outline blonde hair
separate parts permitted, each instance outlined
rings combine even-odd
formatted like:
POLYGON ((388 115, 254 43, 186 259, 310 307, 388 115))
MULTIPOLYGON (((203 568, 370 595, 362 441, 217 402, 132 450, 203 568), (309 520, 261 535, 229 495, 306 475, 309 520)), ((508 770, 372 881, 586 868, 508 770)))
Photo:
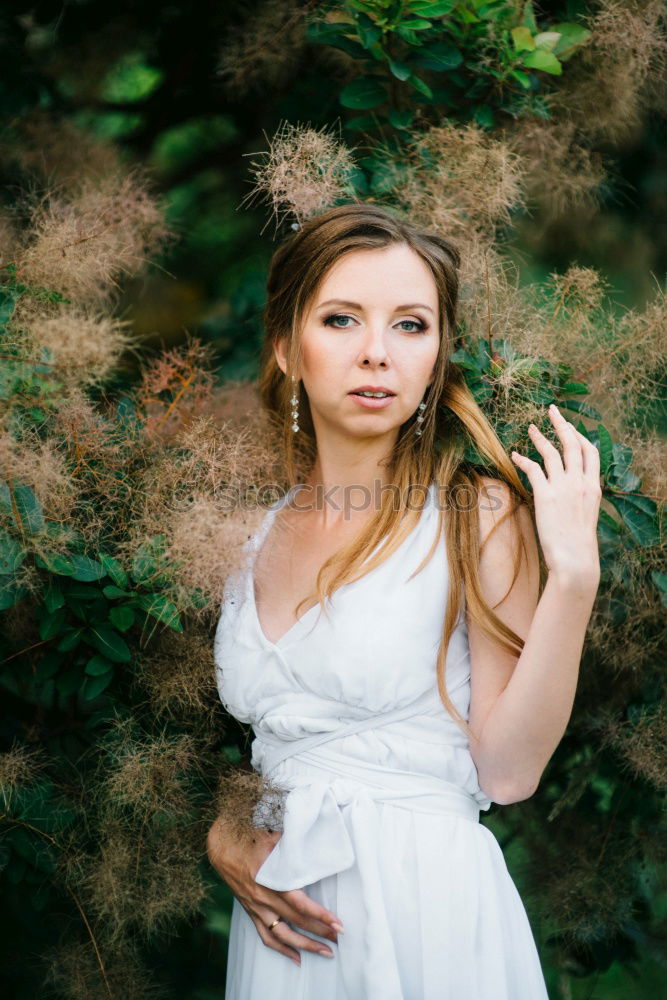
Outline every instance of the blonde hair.
MULTIPOLYGON (((264 313, 265 337, 260 365, 259 388, 261 404, 282 430, 287 474, 291 488, 298 482, 296 466, 311 466, 316 456, 316 442, 307 396, 300 381, 298 387, 300 432, 295 435, 291 427, 292 372, 298 372, 301 355, 300 331, 305 313, 327 271, 346 253, 356 250, 382 248, 392 244, 406 244, 428 264, 437 288, 440 322, 440 343, 432 382, 426 390, 421 437, 416 435, 414 415, 401 426, 390 461, 392 489, 382 491, 382 501, 376 515, 365 524, 358 537, 328 558, 318 573, 315 592, 301 600, 294 612, 315 595, 326 612, 325 601, 337 587, 355 580, 386 560, 415 526, 421 513, 403 500, 421 489, 424 499, 432 481, 441 495, 477 497, 484 486, 484 475, 465 458, 466 446, 472 444, 484 466, 506 485, 510 504, 493 531, 525 502, 535 523, 531 495, 524 487, 493 428, 466 385, 459 367, 449 359, 454 350, 460 255, 455 245, 438 233, 426 231, 398 217, 385 207, 362 203, 348 203, 330 209, 308 220, 275 251, 271 262, 264 313), (287 353, 287 378, 278 365, 272 344, 285 337, 287 353), (367 558, 384 538, 386 542, 373 559, 367 558)), ((479 574, 479 513, 476 501, 462 509, 454 502, 444 523, 450 583, 436 668, 438 689, 444 706, 467 735, 469 726, 449 697, 445 680, 445 663, 450 638, 458 621, 464 593, 469 617, 506 650, 519 655, 524 641, 495 614, 482 595, 479 574)), ((415 572, 420 571, 433 555, 442 536, 443 510, 439 511, 439 532, 429 553, 415 572)), ((517 545, 511 589, 520 570, 521 552, 517 545)))

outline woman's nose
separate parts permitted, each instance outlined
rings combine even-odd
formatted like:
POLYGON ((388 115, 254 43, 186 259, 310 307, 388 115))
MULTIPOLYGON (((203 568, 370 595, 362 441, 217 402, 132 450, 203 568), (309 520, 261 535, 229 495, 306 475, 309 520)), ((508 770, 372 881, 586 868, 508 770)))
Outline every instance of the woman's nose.
POLYGON ((387 359, 387 330, 385 325, 382 321, 378 320, 369 322, 365 328, 363 338, 363 345, 362 349, 365 357, 378 362, 387 359))

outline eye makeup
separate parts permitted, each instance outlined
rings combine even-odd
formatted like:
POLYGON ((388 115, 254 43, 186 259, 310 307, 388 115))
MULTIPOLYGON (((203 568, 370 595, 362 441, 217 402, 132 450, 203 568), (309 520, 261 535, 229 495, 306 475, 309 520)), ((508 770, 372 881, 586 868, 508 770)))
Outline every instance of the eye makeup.
MULTIPOLYGON (((350 329, 351 325, 341 326, 333 325, 332 320, 339 319, 352 319, 352 317, 338 313, 334 313, 322 318, 323 325, 332 327, 334 329, 350 329)), ((420 320, 404 320, 399 322, 411 324, 418 329, 412 330, 405 330, 402 332, 411 333, 425 333, 428 329, 428 325, 420 320)))

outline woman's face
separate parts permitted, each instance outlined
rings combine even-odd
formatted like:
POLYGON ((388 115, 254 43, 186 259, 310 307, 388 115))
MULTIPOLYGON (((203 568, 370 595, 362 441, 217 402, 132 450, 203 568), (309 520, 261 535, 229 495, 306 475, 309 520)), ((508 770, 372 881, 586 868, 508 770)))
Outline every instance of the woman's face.
MULTIPOLYGON (((404 244, 393 244, 385 248, 350 251, 337 261, 325 276, 304 317, 302 336, 302 365, 300 375, 307 393, 317 436, 331 431, 355 438, 384 436, 394 441, 401 425, 414 414, 433 375, 439 347, 439 323, 437 290, 431 271, 419 255, 404 244), (369 399, 352 394, 363 386, 381 387, 393 393, 388 399, 369 399)), ((285 357, 276 351, 281 370, 286 371, 285 357)))

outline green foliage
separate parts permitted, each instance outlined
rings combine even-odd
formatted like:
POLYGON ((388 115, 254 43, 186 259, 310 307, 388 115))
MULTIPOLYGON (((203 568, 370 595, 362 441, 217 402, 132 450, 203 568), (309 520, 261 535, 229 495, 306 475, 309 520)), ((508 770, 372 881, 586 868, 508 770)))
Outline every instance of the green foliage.
MULTIPOLYGON (((31 586, 35 600, 34 611, 41 649, 28 672, 19 658, 10 659, 0 675, 0 687, 33 706, 67 708, 74 696, 77 708, 89 714, 87 704, 95 700, 117 680, 119 667, 130 662, 148 622, 160 623, 177 632, 184 631, 178 608, 161 588, 167 588, 170 580, 163 535, 145 540, 128 571, 112 553, 83 551, 83 540, 73 524, 66 528, 47 519, 34 488, 14 478, 0 479, 0 563, 0 611, 11 609, 31 593, 24 576, 27 567, 33 571, 31 586)), ((64 298, 50 289, 34 289, 16 280, 14 266, 4 268, 9 278, 0 288, 0 331, 9 347, 0 359, 0 394, 10 415, 18 439, 26 426, 34 427, 45 440, 49 432, 45 416, 59 404, 62 386, 49 365, 20 356, 12 347, 7 332, 16 304, 22 295, 36 295, 55 303, 64 298)), ((131 425, 122 407, 118 417, 125 437, 131 425)))
MULTIPOLYGON (((116 559, 106 553, 99 553, 97 559, 78 553, 43 553, 32 556, 37 567, 44 571, 40 598, 35 607, 37 627, 43 648, 32 672, 27 675, 19 663, 7 665, 0 678, 0 685, 20 698, 35 705, 67 707, 71 696, 75 696, 79 706, 96 698, 112 684, 120 664, 128 664, 132 658, 131 645, 139 642, 139 627, 145 627, 149 616, 178 632, 183 631, 180 615, 172 601, 158 592, 145 592, 146 568, 144 563, 127 573, 116 559)), ((26 594, 12 581, 12 575, 30 554, 6 533, 0 540, 0 571, 3 575, 4 608, 9 607, 26 594)))
POLYGON ((359 74, 340 92, 339 99, 343 107, 354 110, 373 110, 373 116, 355 116, 346 120, 347 129, 368 132, 390 125, 399 130, 410 126, 417 104, 425 114, 430 106, 444 109, 448 116, 462 122, 474 122, 490 130, 502 116, 516 117, 537 110, 545 114, 540 96, 550 76, 562 75, 564 63, 589 41, 591 31, 575 23, 565 22, 538 26, 531 0, 517 6, 499 0, 332 0, 317 7, 308 21, 307 36, 312 43, 338 47, 360 63, 359 74), (328 13, 337 15, 334 21, 325 20, 328 13))
POLYGON ((38 913, 44 910, 52 893, 51 879, 55 871, 58 858, 58 837, 79 818, 79 812, 74 802, 67 799, 49 779, 42 779, 28 785, 14 789, 10 800, 4 795, 3 810, 4 814, 3 834, 0 846, 0 872, 11 886, 20 886, 24 897, 34 911, 38 913))

